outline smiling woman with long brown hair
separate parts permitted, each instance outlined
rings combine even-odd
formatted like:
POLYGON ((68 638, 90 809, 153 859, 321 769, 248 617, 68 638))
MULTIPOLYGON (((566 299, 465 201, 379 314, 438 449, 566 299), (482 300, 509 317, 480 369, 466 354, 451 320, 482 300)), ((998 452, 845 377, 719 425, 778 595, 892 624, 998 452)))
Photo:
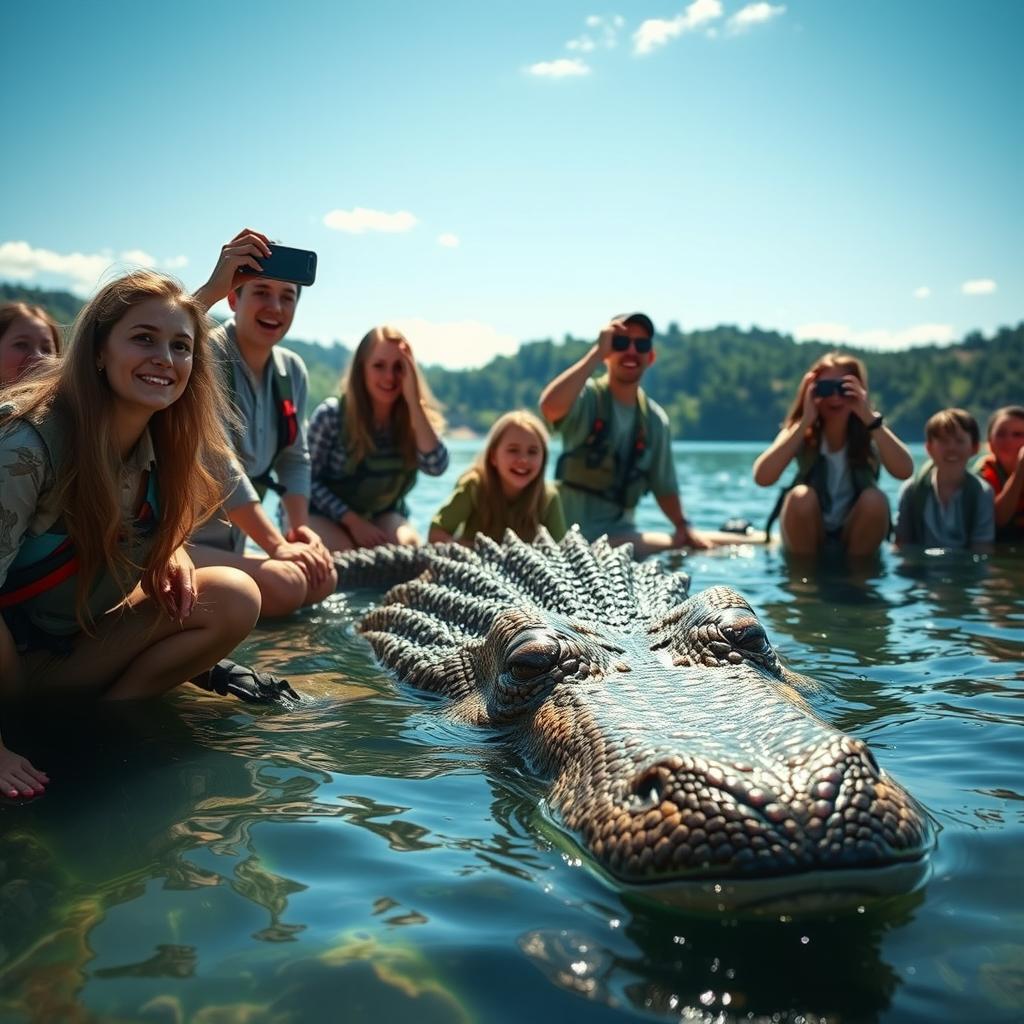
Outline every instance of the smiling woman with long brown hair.
POLYGON ((836 541, 854 558, 869 555, 877 550, 890 529, 889 504, 877 484, 880 465, 898 479, 907 479, 913 472, 912 456, 869 402, 867 369, 862 361, 854 356, 832 351, 818 359, 804 375, 775 442, 754 461, 754 481, 764 487, 774 485, 790 462, 796 459, 798 467, 795 478, 781 494, 766 527, 768 533, 776 516, 780 518, 784 546, 793 554, 808 555, 819 551, 827 541, 836 541))
MULTIPOLYGON (((0 698, 52 698, 73 694, 119 699, 155 696, 187 680, 217 688, 217 663, 251 630, 260 610, 258 589, 245 574, 225 567, 195 570, 183 547, 187 535, 219 504, 221 485, 206 467, 230 464, 230 453, 217 413, 221 401, 213 373, 205 310, 172 278, 141 270, 108 283, 79 313, 64 361, 36 373, 5 392, 0 425, 0 698)), ((44 773, 0 744, 0 796, 37 796, 48 781, 44 773)))

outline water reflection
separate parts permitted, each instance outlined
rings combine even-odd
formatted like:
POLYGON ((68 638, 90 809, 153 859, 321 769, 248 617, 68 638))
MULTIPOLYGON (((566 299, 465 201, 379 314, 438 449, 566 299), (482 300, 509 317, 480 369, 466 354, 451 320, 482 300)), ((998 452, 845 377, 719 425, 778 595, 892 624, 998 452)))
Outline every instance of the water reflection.
POLYGON ((900 980, 880 952, 887 931, 908 924, 923 897, 918 894, 878 908, 862 908, 863 912, 817 920, 758 921, 678 915, 627 896, 622 900, 629 915, 613 941, 594 931, 538 930, 520 935, 519 946, 552 983, 586 999, 613 1007, 627 1005, 644 1014, 678 1020, 774 1020, 813 1019, 871 1021, 879 1019, 890 1005, 900 980))

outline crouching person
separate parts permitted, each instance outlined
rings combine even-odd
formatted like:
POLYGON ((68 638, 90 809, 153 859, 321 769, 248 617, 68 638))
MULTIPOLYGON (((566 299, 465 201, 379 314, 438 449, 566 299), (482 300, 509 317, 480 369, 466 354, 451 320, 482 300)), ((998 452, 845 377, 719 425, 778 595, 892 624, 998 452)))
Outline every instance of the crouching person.
POLYGON ((305 410, 308 386, 307 370, 300 357, 278 345, 291 326, 301 289, 294 283, 259 276, 259 259, 270 255, 268 238, 246 229, 225 245, 210 280, 195 295, 206 309, 226 296, 235 318, 216 331, 222 380, 231 407, 221 404, 240 470, 227 484, 222 511, 193 537, 190 553, 197 566, 227 565, 243 570, 255 580, 261 593, 263 617, 283 616, 320 601, 335 590, 337 578, 329 552, 309 524, 310 458, 306 440, 305 410), (271 520, 260 503, 268 488, 278 492, 289 525, 284 533, 271 520), (246 553, 245 537, 251 538, 263 553, 246 553))
MULTIPOLYGON (((171 278, 144 270, 109 283, 79 314, 65 360, 40 370, 6 391, 0 416, 0 696, 8 700, 94 696, 108 700, 153 697, 189 680, 209 689, 227 689, 240 667, 222 660, 248 633, 260 614, 259 590, 245 574, 228 567, 195 569, 183 545, 192 528, 220 504, 221 484, 206 468, 230 457, 219 419, 205 310, 171 278)), ((7 798, 36 796, 47 786, 46 774, 0 742, 0 795, 7 798)))

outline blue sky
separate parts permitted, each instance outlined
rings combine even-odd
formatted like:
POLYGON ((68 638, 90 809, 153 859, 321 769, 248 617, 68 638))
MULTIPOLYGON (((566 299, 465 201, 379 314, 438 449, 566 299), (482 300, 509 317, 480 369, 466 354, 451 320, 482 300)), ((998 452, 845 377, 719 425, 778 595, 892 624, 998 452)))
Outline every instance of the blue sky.
POLYGON ((787 2, 629 0, 618 4, 519 2, 230 3, 41 3, 4 7, 5 52, 0 74, 6 141, 0 172, 0 279, 90 292, 99 280, 137 261, 170 270, 194 287, 203 282, 222 243, 244 225, 319 254, 319 282, 302 297, 293 336, 351 343, 377 322, 398 322, 423 361, 471 366, 534 337, 593 336, 611 313, 642 308, 661 326, 674 319, 685 330, 728 322, 887 347, 947 339, 1024 320, 1023 67, 1024 5, 1013 0, 795 0, 787 2))

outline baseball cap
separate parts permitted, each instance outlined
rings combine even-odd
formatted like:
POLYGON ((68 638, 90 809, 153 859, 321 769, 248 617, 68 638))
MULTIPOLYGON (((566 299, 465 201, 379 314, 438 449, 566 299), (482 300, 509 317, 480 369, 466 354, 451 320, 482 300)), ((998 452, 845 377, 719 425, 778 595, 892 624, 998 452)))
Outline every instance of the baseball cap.
POLYGON ((641 312, 635 312, 628 314, 619 314, 612 318, 615 320, 620 320, 627 325, 634 324, 643 327, 650 337, 653 339, 655 335, 655 329, 652 320, 645 314, 641 312))

